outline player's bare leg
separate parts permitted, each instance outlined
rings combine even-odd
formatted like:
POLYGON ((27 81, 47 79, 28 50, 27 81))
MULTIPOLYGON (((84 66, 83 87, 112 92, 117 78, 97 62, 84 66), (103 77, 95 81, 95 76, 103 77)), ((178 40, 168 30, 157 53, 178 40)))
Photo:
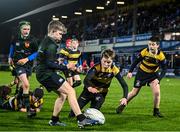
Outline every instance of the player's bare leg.
POLYGON ((28 113, 27 112, 27 117, 31 117, 30 118, 36 115, 36 112, 32 111, 31 113, 30 109, 30 105, 29 94, 29 87, 30 87, 28 78, 26 74, 25 73, 21 74, 20 76, 18 76, 22 83, 23 93, 23 101, 28 113))
POLYGON ((71 87, 73 84, 73 77, 69 77, 68 79, 67 77, 67 81, 70 85, 71 87))
POLYGON ((153 81, 150 83, 150 85, 152 89, 153 96, 154 100, 154 103, 153 116, 159 117, 163 117, 164 116, 160 113, 159 109, 160 103, 160 87, 159 82, 157 79, 153 81))
MULTIPOLYGON (((87 125, 92 125, 97 123, 97 121, 89 119, 86 118, 82 113, 79 107, 76 96, 75 90, 71 87, 69 83, 65 81, 63 84, 58 90, 60 93, 67 95, 68 101, 70 105, 78 120, 78 125, 79 127, 83 127, 87 125)), ((62 98, 65 96, 62 96, 58 98, 55 103, 53 115, 58 115, 56 116, 52 116, 52 118, 49 122, 49 125, 53 125, 51 126, 58 125, 63 126, 61 122, 57 121, 59 120, 58 114, 59 116, 61 109, 63 105, 64 104, 58 104, 60 103, 64 103, 65 99, 66 98, 62 98), (61 108, 58 108, 59 107, 61 108)))
MULTIPOLYGON (((128 103, 136 96, 137 96, 141 88, 133 88, 128 94, 128 95, 127 99, 128 103)), ((116 110, 117 115, 118 114, 121 114, 123 111, 125 107, 125 105, 119 105, 116 110)))

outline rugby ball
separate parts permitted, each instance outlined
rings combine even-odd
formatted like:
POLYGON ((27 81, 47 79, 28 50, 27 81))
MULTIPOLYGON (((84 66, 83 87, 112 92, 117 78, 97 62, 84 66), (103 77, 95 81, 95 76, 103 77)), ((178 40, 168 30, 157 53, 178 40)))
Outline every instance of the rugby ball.
POLYGON ((89 118, 95 120, 97 120, 99 125, 100 123, 101 125, 105 123, 105 118, 103 114, 101 114, 103 113, 98 110, 94 108, 89 108, 85 110, 84 115, 89 118))

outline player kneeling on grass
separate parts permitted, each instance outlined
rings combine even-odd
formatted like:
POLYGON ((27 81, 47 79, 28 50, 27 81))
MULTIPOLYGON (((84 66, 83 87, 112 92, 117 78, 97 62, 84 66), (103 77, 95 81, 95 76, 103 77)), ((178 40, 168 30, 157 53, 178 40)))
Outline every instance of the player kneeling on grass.
MULTIPOLYGON (((159 110, 160 100, 160 81, 164 76, 166 72, 167 67, 166 64, 166 59, 163 52, 157 48, 159 48, 159 38, 157 37, 151 37, 148 43, 148 48, 143 49, 139 54, 137 57, 137 58, 131 66, 128 75, 127 73, 127 77, 130 79, 132 77, 132 73, 137 64, 140 63, 136 76, 135 75, 134 87, 128 95, 128 102, 132 100, 139 92, 142 86, 146 85, 147 83, 151 88, 153 93, 154 101, 154 105, 153 116, 159 117, 163 117, 159 110), (161 65, 162 70, 160 76, 158 72, 158 71, 160 67, 161 65)), ((117 108, 116 112, 118 113, 122 113, 122 112, 125 107, 124 105, 121 105, 117 108)))
MULTIPOLYGON (((122 87, 123 91, 123 97, 120 101, 121 106, 122 105, 126 105, 127 103, 128 86, 127 85, 120 73, 120 69, 115 65, 113 64, 113 60, 115 56, 115 52, 114 51, 110 49, 107 49, 103 51, 101 55, 101 61, 93 66, 88 72, 84 80, 84 89, 81 94, 79 98, 78 97, 78 102, 81 109, 87 104, 91 101, 91 105, 90 106, 91 108, 100 109, 105 100, 105 98, 108 92, 108 88, 110 87, 111 82, 114 76, 117 80, 118 80, 122 87)), ((73 117, 74 115, 75 114, 71 111, 69 115, 69 117, 73 117)))
POLYGON ((69 63, 66 65, 58 64, 57 61, 57 54, 58 44, 60 44, 60 40, 62 39, 62 34, 66 34, 66 29, 64 25, 59 21, 51 21, 48 25, 48 34, 41 43, 38 51, 37 62, 36 77, 39 82, 46 88, 48 92, 53 91, 57 94, 57 98, 55 102, 54 108, 51 120, 49 121, 49 125, 54 126, 65 126, 65 124, 59 121, 59 115, 63 105, 66 99, 66 95, 70 105, 74 112, 77 117, 79 127, 83 127, 87 125, 91 125, 96 124, 97 121, 86 118, 82 113, 77 102, 75 91, 65 79, 61 76, 57 74, 56 70, 61 70, 61 71, 70 69, 74 71, 75 65, 71 63, 69 63))
MULTIPOLYGON (((0 89, 0 107, 3 109, 7 109, 16 111, 27 112, 27 110, 24 104, 23 103, 23 90, 21 87, 18 93, 14 96, 10 97, 11 88, 7 86, 1 86, 0 89)), ((31 113, 34 113, 27 116, 30 117, 30 118, 34 116, 36 116, 36 112, 40 112, 41 107, 42 109, 43 101, 43 97, 44 93, 42 88, 40 87, 41 88, 37 88, 32 92, 30 92, 30 109, 31 113)))

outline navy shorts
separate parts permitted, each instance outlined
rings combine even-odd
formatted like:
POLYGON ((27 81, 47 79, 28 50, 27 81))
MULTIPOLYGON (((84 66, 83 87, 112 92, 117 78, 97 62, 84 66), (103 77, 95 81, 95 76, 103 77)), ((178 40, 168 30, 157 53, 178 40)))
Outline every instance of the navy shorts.
POLYGON ((31 67, 17 66, 15 68, 15 72, 17 76, 21 76, 19 75, 26 73, 27 76, 31 76, 32 72, 32 68, 31 67))
POLYGON ((94 94, 90 92, 85 88, 84 89, 78 99, 78 103, 80 107, 81 110, 86 104, 89 104, 87 103, 91 102, 90 106, 91 108, 95 108, 99 110, 103 104, 105 100, 107 93, 108 92, 102 93, 100 93, 94 94))
POLYGON ((53 73, 51 76, 44 80, 40 82, 47 90, 49 92, 53 91, 57 91, 62 85, 65 81, 65 79, 61 76, 56 73, 53 73))
POLYGON ((147 73, 143 71, 140 69, 137 71, 136 77, 135 75, 134 87, 137 88, 142 88, 140 87, 147 85, 145 84, 149 85, 149 82, 150 84, 153 80, 158 79, 158 76, 156 72, 154 73, 147 73))

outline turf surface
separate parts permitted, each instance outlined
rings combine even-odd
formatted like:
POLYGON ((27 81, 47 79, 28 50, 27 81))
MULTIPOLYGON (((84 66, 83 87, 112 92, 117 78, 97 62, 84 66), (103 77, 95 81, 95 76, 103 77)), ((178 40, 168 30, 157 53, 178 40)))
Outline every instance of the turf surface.
MULTIPOLYGON (((130 102, 124 111, 120 116, 115 113, 115 108, 118 106, 119 100, 122 96, 122 90, 115 78, 111 85, 110 90, 108 94, 105 102, 101 110, 105 117, 106 121, 104 125, 90 127, 86 127, 86 128, 82 130, 77 127, 76 119, 68 119, 68 115, 70 108, 66 100, 65 104, 60 115, 60 119, 68 125, 66 127, 56 126, 49 126, 48 122, 51 117, 54 102, 56 98, 56 94, 52 93, 48 93, 45 89, 44 103, 43 107, 40 113, 33 119, 26 119, 26 113, 17 112, 6 110, 0 109, 0 131, 82 131, 86 130, 97 131, 180 131, 180 98, 179 100, 180 94, 180 78, 164 78, 161 82, 161 106, 160 110, 164 115, 165 117, 160 119, 152 116, 153 102, 152 93, 150 87, 144 87, 136 98, 130 102)), ((0 72, 0 85, 7 84, 13 79, 9 72, 0 72)), ((39 85, 35 78, 34 73, 30 79, 31 89, 33 89, 39 85)), ((126 80, 129 86, 129 90, 131 90, 133 85, 133 79, 129 80, 126 80)), ((82 90, 83 86, 82 85, 76 89, 78 96, 82 90)), ((83 80, 84 76, 81 77, 83 80)), ((12 91, 14 92, 15 87, 12 91)))

